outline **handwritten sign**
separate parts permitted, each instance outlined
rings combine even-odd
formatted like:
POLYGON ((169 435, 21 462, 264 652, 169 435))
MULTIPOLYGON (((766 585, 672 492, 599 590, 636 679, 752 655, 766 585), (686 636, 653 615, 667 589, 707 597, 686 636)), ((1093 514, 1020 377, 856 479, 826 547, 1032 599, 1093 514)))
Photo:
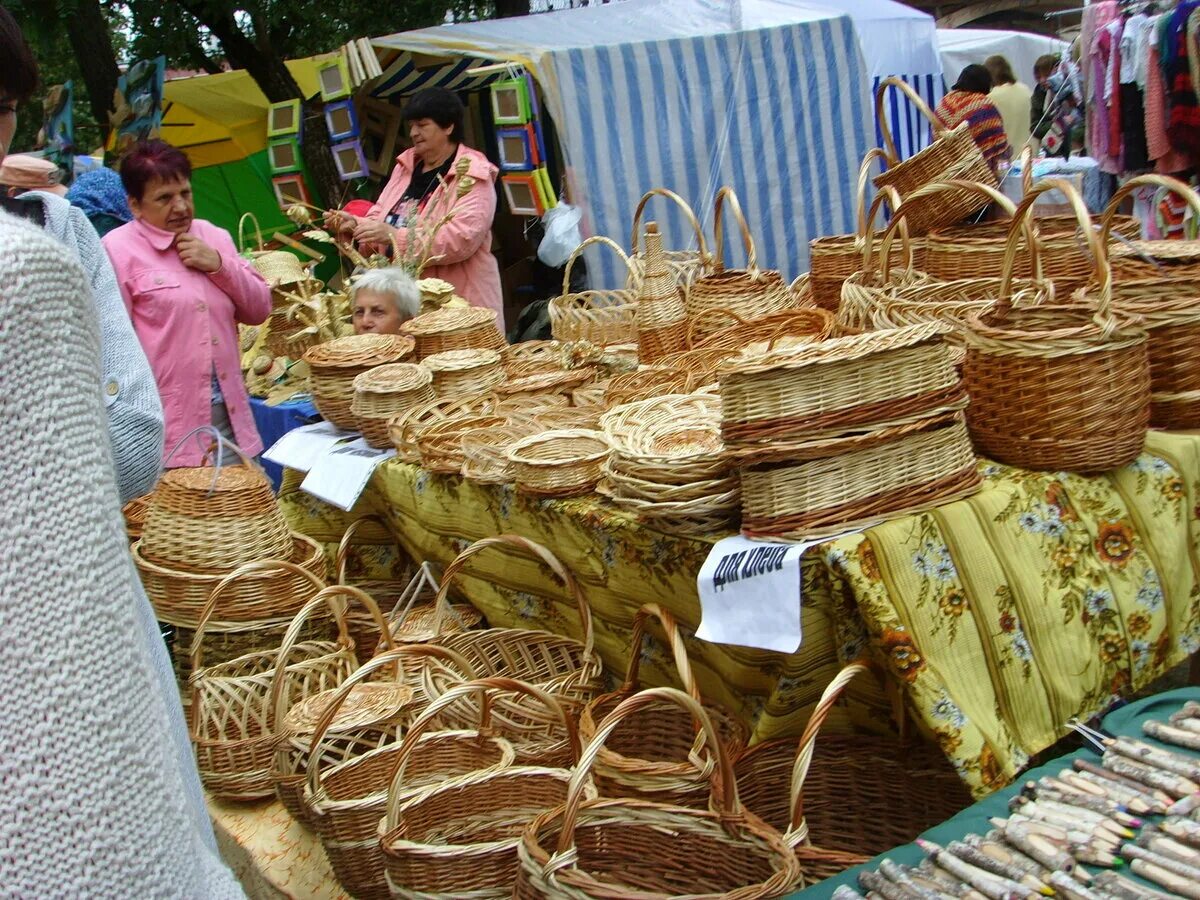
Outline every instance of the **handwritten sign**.
POLYGON ((813 544, 774 544, 757 542, 736 535, 716 543, 697 576, 702 616, 697 637, 710 642, 731 644, 788 653, 796 652, 802 642, 800 561, 804 551, 813 544))
POLYGON ((371 448, 362 437, 333 447, 316 459, 301 485, 301 489, 344 511, 348 511, 354 506, 378 465, 395 455, 395 449, 386 450, 371 448))
POLYGON ((283 467, 308 472, 316 460, 341 441, 354 437, 354 433, 342 430, 330 423, 325 421, 314 424, 302 426, 286 433, 271 447, 262 454, 264 458, 283 467))

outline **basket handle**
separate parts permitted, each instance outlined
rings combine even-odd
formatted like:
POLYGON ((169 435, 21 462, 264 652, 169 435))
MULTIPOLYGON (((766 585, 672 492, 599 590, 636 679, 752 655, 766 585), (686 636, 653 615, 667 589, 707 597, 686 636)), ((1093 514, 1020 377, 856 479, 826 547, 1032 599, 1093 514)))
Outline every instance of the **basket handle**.
POLYGON ((390 777, 384 828, 389 832, 399 825, 400 793, 406 764, 419 740, 431 725, 437 727, 436 717, 443 710, 466 697, 476 694, 481 695, 479 735, 486 736, 489 729, 491 695, 501 692, 513 692, 522 693, 539 701, 564 723, 573 759, 578 760, 582 752, 577 727, 572 717, 552 695, 532 684, 507 677, 492 677, 469 681, 451 688, 430 704, 410 726, 396 755, 396 761, 390 777))
POLYGON ((649 200, 656 196, 662 196, 674 202, 680 209, 691 226, 697 239, 701 265, 707 265, 708 250, 702 227, 692 208, 680 195, 666 188, 653 188, 645 193, 639 202, 634 213, 630 243, 632 255, 638 255, 641 251, 641 240, 640 227, 642 215, 649 200))
POLYGON ((726 828, 732 828, 743 813, 730 757, 719 738, 708 714, 698 702, 686 693, 674 688, 658 687, 642 691, 624 700, 600 723, 594 736, 584 750, 570 780, 556 853, 563 854, 574 850, 574 835, 578 814, 583 801, 584 789, 596 759, 611 733, 629 716, 649 706, 664 703, 677 705, 693 716, 708 746, 712 748, 716 763, 710 776, 710 808, 719 815, 726 828))
MULTIPOLYGON (((333 597, 345 597, 359 602, 386 632, 386 626, 379 609, 372 597, 359 589, 345 585, 333 585, 320 590, 297 614, 286 632, 277 655, 267 710, 273 712, 274 718, 267 720, 276 723, 281 722, 286 712, 286 699, 283 694, 287 662, 305 623, 318 608, 325 606, 332 610, 338 629, 338 645, 347 649, 354 647, 346 623, 347 602, 333 602, 333 597)), ((388 635, 388 649, 394 648, 388 635)))
POLYGON ((1022 186, 1022 196, 1028 193, 1033 184, 1033 159, 1034 157, 1032 145, 1027 142, 1022 149, 1020 157, 1022 186))
POLYGON ((713 264, 713 272, 718 273, 724 272, 724 247, 723 216, 726 200, 738 223, 747 257, 747 272, 754 273, 758 272, 756 249, 736 193, 731 186, 723 186, 718 190, 715 200, 714 223, 714 234, 716 241, 716 254, 713 264))
MULTIPOLYGON (((1105 329, 1116 327, 1111 312, 1112 283, 1106 245, 1102 243, 1092 224, 1090 214, 1078 193, 1070 182, 1056 178, 1044 178, 1031 188, 1014 212, 1005 250, 1000 291, 994 310, 996 317, 1002 320, 1012 309, 1011 287, 1015 263, 1017 235, 1020 230, 1032 234, 1033 207, 1038 197, 1052 190, 1059 190, 1067 199, 1076 218, 1093 261, 1095 279, 1099 287, 1096 320, 1105 329)), ((1039 266, 1034 277, 1040 280, 1041 274, 1039 266)))
MULTIPOLYGON (((885 202, 893 210, 893 221, 884 229, 881 253, 885 259, 889 256, 891 243, 889 236, 892 232, 891 226, 893 222, 900 230, 906 269, 911 271, 914 261, 914 254, 907 221, 902 218, 897 219, 896 214, 902 204, 899 192, 894 187, 888 186, 879 191, 873 199, 867 216, 863 234, 856 237, 856 241, 861 245, 863 260, 861 270, 865 273, 873 273, 873 255, 875 243, 874 220, 885 202)), ((886 267, 882 275, 887 272, 886 267)))
POLYGON ((403 662, 405 657, 424 658, 450 664, 464 679, 474 679, 474 670, 464 658, 452 650, 432 644, 414 644, 401 646, 377 655, 359 668, 337 687, 335 693, 314 728, 306 770, 306 782, 309 790, 314 796, 319 792, 321 781, 319 749, 338 712, 357 684, 365 681, 378 670, 390 665, 394 666, 396 682, 404 678, 403 662))
POLYGON ((887 155, 881 148, 875 147, 868 150, 860 165, 856 190, 856 210, 857 234, 864 238, 870 235, 868 228, 871 222, 868 216, 867 190, 871 182, 871 165, 877 158, 885 165, 887 161, 887 155))
POLYGON ((1174 193, 1184 199, 1195 214, 1200 218, 1200 195, 1186 184, 1176 179, 1156 174, 1149 174, 1132 177, 1115 192, 1102 216, 1101 223, 1100 240, 1107 248, 1113 223, 1121 202, 1139 187, 1146 186, 1154 186, 1174 193))
POLYGON ((717 316, 733 320, 733 324, 740 326, 748 325, 748 321, 730 309, 719 307, 711 307, 700 311, 697 315, 688 317, 688 326, 687 340, 689 349, 697 349, 703 346, 706 338, 702 338, 697 342, 695 331, 699 323, 713 316, 717 316))
POLYGON ((307 579, 314 587, 314 595, 326 587, 325 583, 314 574, 290 561, 273 559, 263 559, 243 564, 227 575, 214 586, 199 617, 189 652, 191 657, 192 671, 197 673, 202 667, 202 654, 203 638, 210 620, 216 611, 219 599, 233 585, 250 575, 283 572, 307 579))
POLYGON ((240 217, 238 225, 238 247, 240 252, 246 252, 246 242, 244 230, 247 220, 251 221, 254 226, 256 236, 257 250, 261 252, 264 248, 261 227, 254 213, 247 211, 240 217))
POLYGON ((790 847, 808 842, 808 828, 803 816, 803 787, 814 755, 816 738, 830 711, 851 681, 858 675, 872 668, 866 661, 856 661, 843 668, 827 686, 809 719, 799 741, 799 751, 793 766, 790 789, 790 806, 791 814, 786 840, 790 847))
POLYGON ((662 626, 667 638, 682 685, 686 691, 693 699, 700 700, 700 694, 693 675, 685 646, 675 618, 671 613, 657 604, 651 603, 642 606, 637 612, 633 621, 630 643, 630 657, 624 683, 618 691, 632 694, 638 690, 641 647, 645 634, 647 622, 651 618, 657 619, 662 626))
POLYGON ((587 247, 593 244, 601 244, 609 247, 616 252, 624 264, 631 276, 634 272, 631 261, 622 248, 612 239, 601 235, 597 235, 588 238, 581 242, 572 252, 564 268, 562 288, 562 295, 570 295, 570 278, 575 262, 587 247))
POLYGON ((563 583, 568 593, 575 601, 584 635, 583 646, 583 660, 590 665, 595 659, 593 626, 590 606, 581 588, 572 574, 551 551, 539 544, 515 534, 503 534, 479 540, 467 547, 445 568, 439 589, 437 602, 443 602, 455 577, 464 567, 470 558, 490 547, 507 546, 519 549, 544 563, 563 583))
POLYGON ((880 124, 887 148, 888 163, 891 167, 901 161, 887 121, 884 105, 884 99, 887 87, 894 87, 902 92, 931 123, 935 139, 942 137, 948 131, 919 94, 900 78, 893 76, 881 80, 876 93, 876 119, 880 124))

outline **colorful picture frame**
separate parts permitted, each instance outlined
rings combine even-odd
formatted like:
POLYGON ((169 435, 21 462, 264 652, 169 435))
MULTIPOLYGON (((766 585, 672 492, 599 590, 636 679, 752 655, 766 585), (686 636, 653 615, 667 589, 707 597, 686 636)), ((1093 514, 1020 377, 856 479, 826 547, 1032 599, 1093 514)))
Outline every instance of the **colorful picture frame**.
POLYGON ((498 125, 521 125, 529 123, 532 117, 528 82, 524 76, 496 81, 491 86, 491 98, 494 123, 498 125))
POLYGON ((286 139, 271 141, 268 145, 268 161, 270 170, 274 175, 299 171, 302 167, 302 157, 299 142, 294 138, 284 138, 286 139))
POLYGON ((369 97, 359 99, 360 137, 371 174, 387 177, 394 166, 398 142, 403 124, 401 107, 369 97))
POLYGON ((370 172, 362 144, 360 140, 356 139, 334 145, 330 148, 341 180, 347 181, 357 178, 367 177, 370 172))
POLYGON ((297 172, 272 177, 272 184, 280 210, 285 210, 290 206, 298 202, 311 205, 312 199, 302 174, 297 172))
POLYGON ((267 132, 268 138, 273 138, 299 135, 302 123, 301 108, 301 100, 296 99, 270 104, 268 112, 268 121, 267 132))
POLYGON ((538 152, 536 135, 532 125, 528 124, 524 126, 497 128, 496 135, 500 167, 501 171, 533 171, 541 161, 538 152))
POLYGON ((322 100, 328 102, 342 99, 350 96, 352 92, 350 76, 345 58, 340 55, 336 57, 316 64, 316 72, 322 100))
POLYGON ((509 210, 515 215, 540 217, 545 211, 541 189, 535 172, 525 174, 512 174, 500 176, 509 210))
POLYGON ((331 141, 337 143, 360 137, 360 122, 353 100, 347 99, 330 103, 325 106, 324 113, 331 141))

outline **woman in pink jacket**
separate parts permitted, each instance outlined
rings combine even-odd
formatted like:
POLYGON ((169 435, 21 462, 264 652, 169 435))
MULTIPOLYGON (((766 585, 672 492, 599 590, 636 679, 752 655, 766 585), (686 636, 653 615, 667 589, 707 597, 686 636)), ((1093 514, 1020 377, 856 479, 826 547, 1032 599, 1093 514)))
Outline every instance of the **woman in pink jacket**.
POLYGON ((178 442, 197 426, 211 424, 252 456, 262 450, 241 371, 237 323, 260 324, 271 311, 271 291, 259 273, 239 255, 228 232, 194 216, 189 161, 181 151, 159 140, 135 146, 124 158, 120 173, 135 220, 108 233, 103 239, 135 331, 149 359, 164 407, 166 430, 165 452, 171 466, 197 466, 204 456, 200 443, 189 442, 171 456, 178 442))
POLYGON ((467 193, 454 206, 454 216, 436 233, 431 252, 436 261, 424 270, 423 277, 440 278, 454 285, 456 292, 474 305, 496 310, 499 326, 503 332, 503 303, 498 264, 491 252, 491 230, 496 208, 495 180, 499 170, 481 153, 461 143, 464 109, 457 96, 444 88, 429 88, 416 93, 404 112, 413 146, 397 156, 397 163, 375 206, 363 217, 355 217, 343 212, 335 213, 333 224, 344 234, 352 232, 355 240, 382 250, 390 247, 393 235, 402 249, 407 239, 406 223, 414 213, 419 217, 425 210, 445 210, 441 192, 448 191, 451 199, 456 194, 460 159, 468 162, 467 175, 475 181, 467 193))

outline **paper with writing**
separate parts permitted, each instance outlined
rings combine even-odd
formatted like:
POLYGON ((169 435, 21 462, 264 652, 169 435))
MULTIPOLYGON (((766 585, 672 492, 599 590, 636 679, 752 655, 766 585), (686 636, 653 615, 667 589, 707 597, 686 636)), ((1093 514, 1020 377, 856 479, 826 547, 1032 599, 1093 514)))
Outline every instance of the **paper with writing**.
POLYGON ((324 421, 309 425, 301 426, 286 433, 262 454, 264 458, 283 467, 308 472, 315 461, 338 442, 354 437, 354 433, 342 430, 330 423, 324 421))
POLYGON ((369 481, 376 466, 397 454, 394 449, 383 450, 370 447, 362 437, 331 448, 315 461, 301 485, 301 489, 344 511, 349 511, 354 505, 369 481))

